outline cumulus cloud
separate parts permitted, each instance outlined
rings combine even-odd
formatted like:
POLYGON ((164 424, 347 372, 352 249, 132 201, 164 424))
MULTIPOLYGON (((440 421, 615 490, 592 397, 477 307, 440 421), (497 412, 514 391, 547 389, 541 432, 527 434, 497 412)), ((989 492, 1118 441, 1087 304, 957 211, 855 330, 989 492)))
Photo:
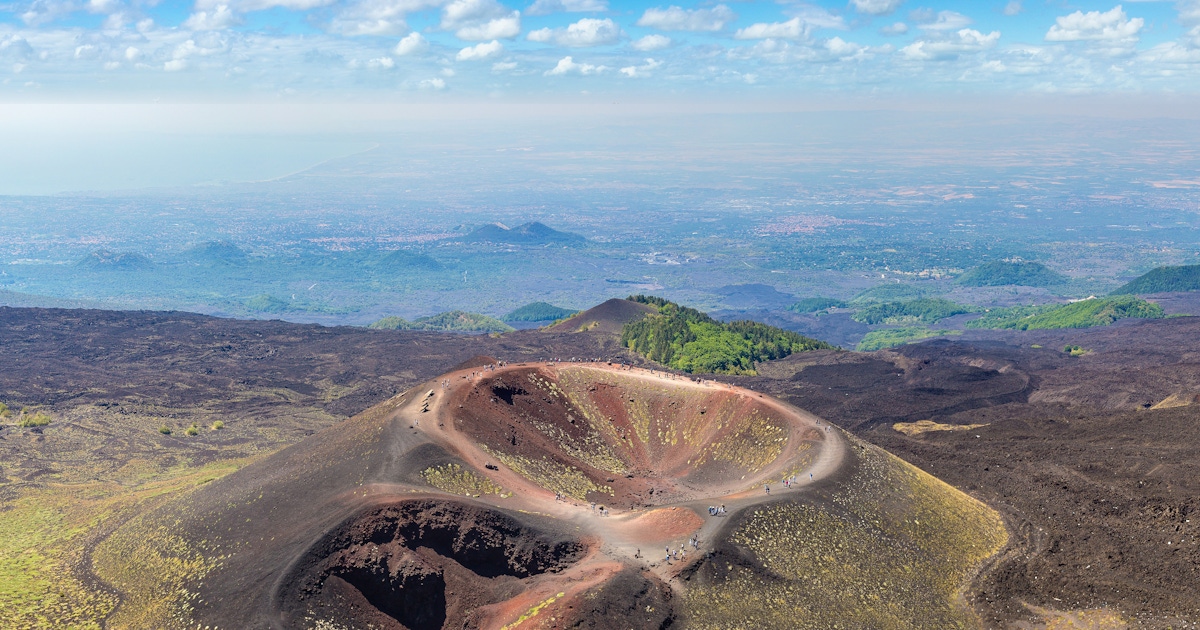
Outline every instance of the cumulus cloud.
POLYGON ((1176 42, 1165 42, 1140 53, 1137 57, 1139 61, 1153 65, 1183 65, 1188 66, 1200 63, 1200 49, 1183 46, 1176 42))
POLYGON ((368 68, 379 69, 392 69, 395 64, 394 60, 390 57, 380 57, 378 58, 370 59, 366 64, 368 68))
POLYGON ((510 62, 497 62, 492 65, 492 71, 495 73, 512 71, 518 67, 518 63, 509 61, 510 62))
POLYGON ((851 4, 857 12, 870 15, 886 15, 892 13, 902 4, 903 0, 851 0, 851 4))
POLYGON ((479 44, 461 49, 456 56, 456 61, 476 61, 488 59, 499 55, 503 50, 503 46, 498 40, 479 44))
POLYGON ((903 22, 896 22, 892 24, 881 28, 880 33, 886 36, 896 36, 905 34, 910 30, 907 24, 903 22))
POLYGON ((439 91, 445 89, 446 83, 443 79, 439 78, 424 79, 418 83, 418 89, 431 90, 439 91))
POLYGON ((8 60, 25 60, 34 56, 34 50, 27 40, 21 37, 13 35, 0 39, 0 58, 8 60))
POLYGON ((600 64, 599 66, 585 63, 575 63, 572 56, 566 56, 558 61, 554 68, 545 72, 545 76, 560 76, 570 74, 577 74, 585 76, 605 72, 609 68, 600 64))
POLYGON ((456 30, 455 35, 460 39, 468 41, 480 41, 490 39, 510 39, 520 35, 520 22, 519 13, 515 11, 507 17, 493 19, 476 25, 465 26, 456 30))
POLYGON ((608 10, 607 0, 537 0, 525 10, 525 15, 545 15, 562 12, 599 12, 608 10))
POLYGON ((406 19, 408 14, 442 5, 442 0, 360 0, 343 5, 328 23, 327 30, 334 33, 351 36, 374 36, 401 35, 409 31, 406 19))
POLYGON ((639 66, 629 66, 618 69, 621 74, 629 78, 644 78, 650 75, 651 72, 661 66, 663 63, 652 58, 647 58, 644 64, 639 66))
POLYGON ((754 39, 807 39, 811 29, 808 24, 797 17, 785 22, 765 23, 756 23, 735 32, 734 38, 743 40, 754 39))
POLYGON ((428 41, 419 33, 413 32, 399 40, 393 51, 397 56, 405 56, 421 52, 428 48, 428 41))
POLYGON ((961 29, 952 36, 940 39, 926 40, 919 40, 899 50, 899 54, 907 59, 918 61, 955 59, 964 54, 976 53, 993 47, 999 39, 1001 33, 994 31, 985 35, 979 31, 972 29, 961 29))
POLYGON ((1010 0, 1003 9, 1003 14, 1007 16, 1015 16, 1022 12, 1023 8, 1022 0, 1010 0))
POLYGON ((659 8, 651 8, 646 10, 636 23, 637 26, 654 28, 671 31, 712 32, 720 31, 728 24, 736 19, 736 14, 724 4, 719 4, 711 8, 705 8, 686 10, 680 7, 672 5, 665 9, 659 8))
POLYGON ((520 11, 511 11, 494 0, 454 0, 444 7, 441 25, 442 29, 455 32, 457 38, 469 41, 482 41, 496 39, 510 39, 520 34, 520 11))
POLYGON ((172 72, 178 72, 186 69, 188 64, 186 59, 174 59, 164 62, 163 71, 172 72))
POLYGON ((1181 0, 1176 3, 1180 21, 1187 25, 1200 24, 1200 0, 1181 0))
POLYGON ((183 22, 182 27, 188 30, 195 31, 218 30, 228 28, 238 23, 239 19, 228 5, 222 4, 208 10, 196 11, 183 22))
POLYGON ((931 11, 924 11, 914 12, 913 18, 917 23, 918 28, 927 31, 950 31, 964 28, 972 23, 971 18, 955 11, 943 10, 935 14, 931 11))
POLYGON ((278 8, 300 11, 304 11, 333 4, 337 1, 335 0, 197 0, 194 7, 197 11, 213 9, 221 5, 228 5, 237 12, 250 12, 278 8))
POLYGON ((1086 41, 1121 42, 1135 42, 1144 24, 1144 19, 1140 18, 1129 19, 1120 4, 1106 12, 1092 11, 1086 13, 1079 11, 1056 18, 1056 24, 1051 27, 1045 37, 1046 41, 1063 42, 1086 41))
POLYGON ((550 29, 544 28, 530 32, 527 37, 531 41, 543 43, 553 43, 561 46, 572 47, 588 47, 613 43, 619 39, 622 33, 621 29, 610 19, 601 19, 585 18, 571 24, 565 28, 550 29))
POLYGON ((658 34, 651 34, 633 41, 630 45, 636 50, 646 52, 658 50, 666 48, 670 46, 672 41, 669 37, 658 34))

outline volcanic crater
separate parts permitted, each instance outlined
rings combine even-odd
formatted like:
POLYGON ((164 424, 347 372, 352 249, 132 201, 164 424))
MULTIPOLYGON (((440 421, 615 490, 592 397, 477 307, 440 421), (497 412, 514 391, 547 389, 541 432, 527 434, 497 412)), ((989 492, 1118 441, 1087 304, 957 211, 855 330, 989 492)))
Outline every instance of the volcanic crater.
MULTIPOLYGON (((1003 529, 982 505, 876 449, 860 444, 811 414, 754 391, 683 375, 600 362, 504 364, 484 356, 164 506, 115 535, 162 555, 181 554, 206 567, 169 625, 256 628, 611 628, 728 627, 772 610, 746 606, 761 581, 733 567, 760 572, 772 590, 795 591, 789 598, 820 612, 828 596, 803 584, 829 570, 874 588, 914 576, 916 566, 937 577, 938 615, 960 619, 959 583, 1003 542, 1003 529), (868 535, 884 549, 907 549, 894 573, 845 572, 828 563, 848 553, 841 541, 868 535), (831 522, 828 551, 805 546, 816 516, 831 522), (955 542, 950 548, 936 513, 949 510, 955 542), (762 545, 776 537, 792 543, 774 551, 762 545), (754 516, 769 507, 778 523, 754 516), (158 540, 164 531, 179 532, 179 538, 158 540)), ((130 602, 117 612, 127 618, 152 618, 130 602)), ((854 602, 885 601, 895 589, 887 589, 854 602)), ((133 553, 125 559, 131 572, 144 560, 133 553)))

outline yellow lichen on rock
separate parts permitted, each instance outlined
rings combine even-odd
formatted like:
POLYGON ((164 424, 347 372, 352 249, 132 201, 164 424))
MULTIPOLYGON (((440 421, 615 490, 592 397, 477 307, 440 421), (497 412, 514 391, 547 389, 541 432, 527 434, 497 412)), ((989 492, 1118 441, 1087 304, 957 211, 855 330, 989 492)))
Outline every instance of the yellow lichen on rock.
POLYGON ((853 473, 830 489, 830 500, 803 497, 766 504, 736 520, 727 547, 716 552, 690 581, 686 593, 690 624, 698 628, 928 628, 971 628, 979 623, 961 596, 964 586, 979 567, 1008 541, 1000 516, 974 499, 901 460, 851 438, 855 459, 853 473))
POLYGON ((902 422, 893 424, 892 428, 896 431, 912 437, 928 432, 951 431, 965 431, 972 430, 986 426, 991 423, 958 425, 937 423, 931 420, 921 420, 914 422, 902 422))
POLYGON ((469 469, 466 469, 455 463, 451 463, 440 466, 428 468, 422 472, 422 476, 431 486, 453 494, 468 496, 477 496, 491 494, 504 494, 504 489, 487 478, 469 469))

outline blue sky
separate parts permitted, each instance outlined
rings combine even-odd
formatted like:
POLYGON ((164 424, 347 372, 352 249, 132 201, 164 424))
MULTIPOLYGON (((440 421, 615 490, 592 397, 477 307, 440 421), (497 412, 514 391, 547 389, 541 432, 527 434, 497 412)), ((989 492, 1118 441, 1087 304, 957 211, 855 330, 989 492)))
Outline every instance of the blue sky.
POLYGON ((143 0, 0 0, 0 101, 297 100, 389 100, 423 93, 423 98, 479 97, 546 98, 583 94, 619 97, 688 98, 694 95, 777 96, 826 94, 915 95, 1023 93, 1094 94, 1194 93, 1200 90, 1200 0, 1121 2, 851 0, 832 2, 692 2, 638 3, 609 0, 199 0, 188 2, 143 0))

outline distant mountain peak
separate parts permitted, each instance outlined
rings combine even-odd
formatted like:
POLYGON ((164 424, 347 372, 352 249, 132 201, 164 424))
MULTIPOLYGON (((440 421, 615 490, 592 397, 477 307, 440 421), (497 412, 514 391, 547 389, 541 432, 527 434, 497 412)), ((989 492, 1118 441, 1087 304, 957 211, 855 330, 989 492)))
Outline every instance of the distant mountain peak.
POLYGON ((469 242, 488 242, 521 245, 576 245, 585 243, 587 239, 579 234, 556 230, 540 222, 534 221, 521 224, 514 228, 510 228, 500 223, 492 223, 484 225, 474 230, 463 238, 469 242))

